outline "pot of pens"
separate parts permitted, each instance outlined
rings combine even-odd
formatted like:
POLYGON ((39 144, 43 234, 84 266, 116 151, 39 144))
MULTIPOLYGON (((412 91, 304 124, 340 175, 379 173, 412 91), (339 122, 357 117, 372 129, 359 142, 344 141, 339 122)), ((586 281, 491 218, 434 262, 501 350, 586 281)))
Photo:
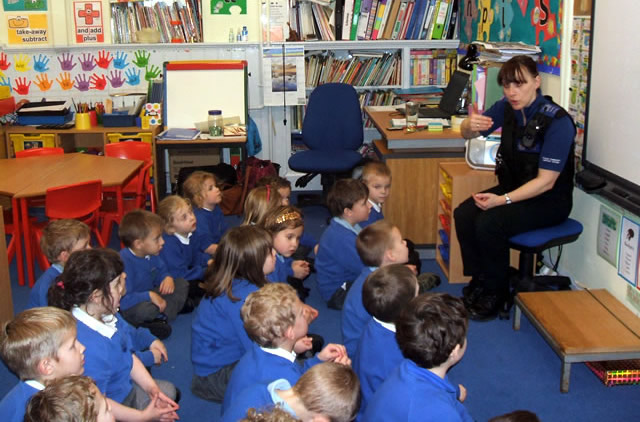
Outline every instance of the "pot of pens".
MULTIPOLYGON (((78 130, 89 130, 92 126, 91 122, 90 109, 89 104, 85 103, 80 103, 74 104, 76 109, 75 120, 75 128, 78 130)), ((95 111, 94 113, 94 119, 95 117, 95 111)), ((97 119, 96 122, 97 125, 97 119)))

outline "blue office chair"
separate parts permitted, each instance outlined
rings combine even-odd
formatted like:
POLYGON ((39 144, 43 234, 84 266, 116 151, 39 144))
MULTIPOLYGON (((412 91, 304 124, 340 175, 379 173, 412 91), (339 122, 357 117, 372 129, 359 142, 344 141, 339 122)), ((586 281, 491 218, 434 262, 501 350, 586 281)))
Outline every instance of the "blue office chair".
POLYGON ((298 179, 294 185, 302 188, 317 175, 321 174, 321 184, 323 188, 323 194, 326 194, 336 179, 343 176, 348 177, 352 169, 361 162, 363 156, 357 151, 363 142, 363 124, 361 111, 357 93, 351 85, 339 83, 328 83, 316 87, 310 94, 302 129, 302 141, 309 149, 295 154, 288 159, 289 169, 306 174, 298 179))

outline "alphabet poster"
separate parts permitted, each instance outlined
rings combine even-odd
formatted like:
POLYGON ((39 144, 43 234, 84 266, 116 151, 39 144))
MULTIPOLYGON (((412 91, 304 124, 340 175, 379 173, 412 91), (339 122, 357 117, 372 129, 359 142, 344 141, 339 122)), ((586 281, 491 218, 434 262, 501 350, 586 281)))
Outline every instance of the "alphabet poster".
POLYGON ((513 42, 521 41, 527 44, 540 46, 542 53, 539 69, 544 72, 559 75, 559 67, 561 31, 563 0, 460 0, 460 39, 462 44, 468 44, 474 41, 513 42))

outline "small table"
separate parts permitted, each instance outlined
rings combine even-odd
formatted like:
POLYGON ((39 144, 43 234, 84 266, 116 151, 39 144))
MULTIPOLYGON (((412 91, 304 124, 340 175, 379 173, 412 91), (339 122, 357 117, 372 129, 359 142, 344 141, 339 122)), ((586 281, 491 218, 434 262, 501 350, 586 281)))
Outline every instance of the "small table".
POLYGON ((571 363, 579 362, 636 359, 640 358, 640 319, 604 289, 599 290, 534 292, 520 293, 515 297, 515 312, 513 326, 514 330, 519 330, 521 313, 524 314, 562 360, 561 392, 566 393, 569 389, 571 363))

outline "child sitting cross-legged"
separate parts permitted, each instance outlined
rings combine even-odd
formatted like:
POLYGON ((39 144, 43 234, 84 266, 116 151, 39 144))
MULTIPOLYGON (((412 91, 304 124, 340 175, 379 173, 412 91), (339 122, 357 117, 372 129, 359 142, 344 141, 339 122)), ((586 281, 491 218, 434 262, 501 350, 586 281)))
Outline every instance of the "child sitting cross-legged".
POLYGON ((27 407, 24 422, 115 422, 114 416, 107 400, 99 390, 90 377, 75 375, 55 380, 47 385, 45 389, 35 394, 31 399, 27 407))
POLYGON ((52 265, 40 276, 31 291, 29 297, 27 308, 40 307, 47 306, 47 295, 49 288, 54 281, 62 272, 65 264, 72 252, 79 250, 90 248, 90 228, 84 223, 80 221, 71 219, 52 220, 43 230, 40 245, 42 251, 52 265))
POLYGON ((304 371, 320 361, 328 360, 347 365, 351 363, 343 346, 334 344, 329 344, 313 358, 306 360, 303 367, 295 361, 297 347, 306 351, 305 340, 307 334, 308 324, 304 306, 291 286, 283 283, 269 283, 248 296, 240 311, 246 332, 255 343, 240 360, 234 369, 226 391, 222 409, 224 413, 242 390, 256 383, 268 383, 283 377, 292 384, 296 382, 304 371))
POLYGON ((162 217, 145 210, 137 209, 131 211, 124 216, 119 226, 119 237, 125 247, 119 252, 124 263, 126 275, 126 293, 122 298, 120 303, 122 316, 135 327, 142 326, 147 328, 159 338, 164 339, 171 333, 171 327, 167 325, 167 320, 172 322, 185 305, 189 288, 188 282, 181 278, 174 279, 170 274, 164 261, 159 255, 164 243, 163 235, 164 223, 162 217))
POLYGON ((293 386, 289 381, 283 378, 267 383, 253 384, 241 392, 223 415, 222 422, 235 422, 241 419, 246 415, 248 410, 252 409, 252 413, 270 411, 277 408, 284 410, 297 420, 305 422, 321 421, 348 422, 353 420, 358 410, 360 402, 360 384, 357 376, 351 368, 332 362, 325 362, 314 366, 304 373, 293 386))
POLYGON ((356 248, 362 261, 366 265, 348 292, 342 311, 342 331, 344 344, 350 356, 356 356, 358 342, 365 327, 371 316, 364 307, 362 298, 363 288, 366 279, 374 270, 393 264, 406 264, 408 257, 408 249, 398 228, 386 220, 381 220, 363 229, 358 235, 356 242, 356 248))
POLYGON ((387 421, 474 421, 459 399, 457 388, 449 382, 447 371, 463 358, 467 344, 466 336, 468 325, 467 313, 461 300, 444 293, 427 293, 414 298, 402 311, 396 322, 396 340, 404 358, 380 386, 368 403, 363 419, 368 422, 387 421))
POLYGON ((5 324, 0 335, 0 355, 8 368, 19 377, 21 381, 0 401, 0 414, 4 422, 22 422, 27 404, 30 398, 52 380, 74 374, 81 375, 84 370, 84 346, 77 339, 76 322, 70 312, 50 307, 38 307, 21 312, 11 321, 5 324))
POLYGON ((417 295, 418 287, 416 276, 406 265, 394 264, 380 268, 372 273, 364 283, 362 294, 362 301, 367 312, 373 316, 367 324, 360 338, 353 366, 360 379, 362 395, 361 415, 363 414, 367 404, 379 386, 398 365, 404 359, 395 339, 395 323, 402 309, 417 295))
POLYGON ((224 219, 224 215, 219 205, 222 200, 222 192, 220 188, 220 183, 214 174, 203 171, 195 171, 187 177, 182 186, 184 195, 194 206, 193 211, 197 221, 194 236, 202 236, 201 243, 205 252, 213 255, 222 236, 226 231, 229 228, 224 219))
POLYGON ((356 250, 356 238, 361 229, 359 223, 367 220, 371 206, 367 200, 368 196, 368 189, 362 182, 354 179, 341 179, 336 181, 330 190, 327 197, 327 205, 332 216, 329 226, 325 230, 321 237, 315 263, 317 274, 317 285, 321 295, 330 308, 341 310, 347 293, 354 281, 360 274, 364 266, 356 250))

